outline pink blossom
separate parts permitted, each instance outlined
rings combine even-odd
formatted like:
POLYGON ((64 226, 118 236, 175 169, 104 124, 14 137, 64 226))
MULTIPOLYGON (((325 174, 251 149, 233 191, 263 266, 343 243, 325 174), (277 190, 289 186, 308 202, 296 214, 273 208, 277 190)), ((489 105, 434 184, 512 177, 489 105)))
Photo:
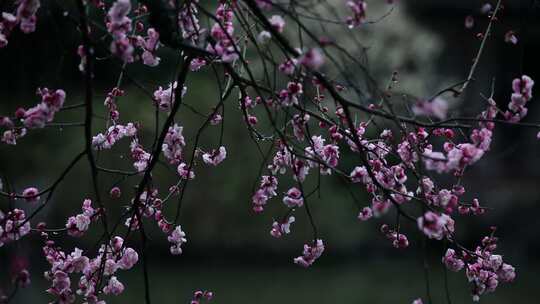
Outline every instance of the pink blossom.
POLYGON ((366 1, 362 0, 349 0, 351 1, 347 1, 347 5, 351 11, 352 15, 352 16, 348 17, 346 21, 350 28, 358 27, 366 22, 366 17, 367 5, 366 1))
POLYGON ((28 203, 29 202, 38 202, 40 199, 39 195, 38 197, 39 191, 37 188, 33 187, 29 187, 24 190, 23 191, 22 195, 28 203))
POLYGON ((302 194, 300 190, 294 187, 292 189, 291 187, 283 198, 283 202, 287 207, 291 208, 302 207, 304 203, 304 200, 302 194))
POLYGON ((311 246, 307 244, 304 245, 303 255, 298 257, 294 259, 294 263, 304 267, 308 267, 312 265, 322 254, 323 253, 325 248, 322 240, 320 239, 316 239, 318 240, 314 241, 312 246, 311 246))
POLYGON ((456 257, 456 252, 452 249, 448 248, 450 249, 447 249, 446 253, 442 259, 442 261, 449 270, 456 272, 460 271, 465 266, 464 262, 460 259, 456 257))
POLYGON ((108 285, 103 288, 103 292, 106 294, 110 294, 117 295, 121 294, 124 290, 124 285, 119 281, 118 280, 116 276, 112 276, 109 280, 108 285))
POLYGON ((448 102, 444 99, 440 97, 437 97, 431 101, 425 100, 420 100, 413 106, 412 110, 415 115, 432 117, 437 118, 441 120, 446 119, 448 110, 448 102))
POLYGON ((370 219, 373 215, 373 213, 372 209, 368 207, 364 207, 359 213, 358 215, 358 219, 362 221, 366 221, 370 219))
POLYGON ((308 50, 305 54, 301 56, 299 60, 301 64, 310 69, 314 70, 318 70, 324 63, 324 57, 320 49, 316 48, 313 48, 308 50))
POLYGON ((285 25, 285 21, 281 16, 277 15, 273 15, 268 21, 277 32, 279 33, 283 32, 285 25))
POLYGON ((128 36, 128 35, 132 28, 132 20, 127 16, 131 9, 131 0, 116 0, 108 12, 109 23, 107 23, 108 31, 112 34, 113 40, 110 46, 111 53, 121 58, 124 62, 129 63, 134 62, 133 52, 135 51, 131 41, 128 36))
POLYGON ((181 226, 176 226, 175 228, 167 238, 170 243, 172 243, 170 249, 171 254, 175 255, 179 255, 182 254, 182 247, 181 249, 182 244, 186 243, 188 241, 185 237, 186 235, 184 231, 182 231, 181 226))
POLYGON ((177 168, 177 172, 181 178, 186 179, 194 179, 195 177, 195 173, 192 168, 191 170, 189 167, 186 163, 180 163, 177 168))
POLYGON ((294 221, 295 223, 295 217, 293 216, 289 216, 285 221, 280 223, 281 222, 274 221, 272 225, 272 228, 270 232, 271 235, 276 238, 280 238, 283 234, 289 234, 290 232, 290 226, 294 221))
POLYGON ((439 215, 431 211, 428 211, 422 216, 417 219, 417 223, 419 228, 428 238, 440 240, 446 235, 453 232, 454 228, 454 221, 450 217, 445 214, 439 215))
POLYGON ((213 149, 211 153, 204 153, 202 156, 203 160, 206 164, 216 166, 221 163, 225 159, 227 154, 226 150, 224 146, 221 146, 217 151, 213 149))
MULTIPOLYGON (((178 85, 177 82, 175 82, 171 84, 170 83, 167 89, 163 89, 161 86, 153 93, 154 101, 157 107, 162 111, 169 111, 172 107, 172 106, 176 99, 175 94, 176 89, 178 85)), ((181 98, 185 95, 188 87, 184 86, 181 93, 181 98)))

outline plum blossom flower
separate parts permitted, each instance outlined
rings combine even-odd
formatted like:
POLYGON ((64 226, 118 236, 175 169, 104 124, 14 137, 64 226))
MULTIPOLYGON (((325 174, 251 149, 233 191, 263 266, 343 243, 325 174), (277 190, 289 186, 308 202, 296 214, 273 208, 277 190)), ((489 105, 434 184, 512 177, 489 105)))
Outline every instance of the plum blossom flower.
POLYGON ((442 259, 442 261, 447 268, 452 271, 457 272, 464 268, 465 263, 461 259, 456 256, 456 253, 454 249, 448 248, 445 254, 442 259))
POLYGON ((368 207, 364 207, 359 213, 358 215, 358 219, 362 221, 366 221, 370 219, 373 215, 373 213, 372 209, 368 207))
POLYGON ((24 190, 23 191, 22 195, 27 202, 38 202, 40 199, 39 195, 38 197, 39 191, 37 188, 33 187, 29 187, 24 190))
POLYGON ((312 245, 305 244, 302 256, 300 256, 294 259, 294 263, 301 266, 306 267, 306 268, 310 266, 321 256, 325 249, 325 247, 322 240, 320 239, 315 240, 312 245))
POLYGON ((127 16, 131 10, 131 0, 116 0, 109 10, 107 16, 109 20, 106 27, 113 37, 113 41, 111 42, 110 49, 111 53, 121 58, 126 63, 130 63, 134 61, 133 52, 134 54, 134 47, 128 35, 132 28, 132 20, 127 16))
POLYGON ((431 101, 425 100, 420 100, 413 106, 412 110, 415 115, 433 117, 441 120, 446 119, 449 106, 447 101, 441 97, 437 97, 431 101))
POLYGON ((103 292, 106 294, 110 294, 117 295, 121 294, 124 290, 124 285, 118 280, 116 276, 112 276, 109 280, 108 285, 103 288, 103 292))
POLYGON ((274 15, 268 20, 272 27, 279 33, 283 32, 285 25, 285 20, 279 15, 274 15))
POLYGON ((306 67, 313 70, 318 70, 324 63, 324 57, 320 49, 316 48, 311 48, 313 49, 310 49, 304 54, 300 57, 299 62, 306 67))
POLYGON ((428 211, 422 216, 417 219, 417 223, 419 228, 428 238, 433 239, 441 240, 444 236, 454 231, 454 222, 448 215, 444 214, 439 215, 431 211, 428 211))
POLYGON ((184 231, 182 231, 181 226, 176 226, 175 228, 170 234, 167 239, 171 244, 172 242, 170 249, 171 254, 175 255, 179 255, 182 254, 182 247, 181 249, 182 244, 186 243, 188 241, 185 237, 186 235, 184 231))
POLYGON ((30 223, 27 219, 24 211, 19 209, 14 209, 4 214, 0 209, 0 247, 7 243, 18 240, 23 237, 29 233, 31 228, 30 223))
POLYGON ((366 21, 366 17, 367 5, 366 1, 362 0, 351 0, 346 3, 350 10, 352 14, 352 16, 347 17, 346 21, 349 27, 350 28, 354 28, 359 26, 365 23, 366 21))
POLYGON ((217 166, 219 164, 224 160, 225 160, 227 154, 226 150, 224 146, 221 146, 217 151, 213 149, 211 153, 204 153, 202 156, 204 163, 208 164, 209 165, 217 166))
POLYGON ((268 200, 276 196, 277 196, 276 190, 278 185, 278 179, 274 176, 269 176, 265 175, 261 177, 260 187, 255 193, 252 198, 253 210, 258 213, 262 212, 264 209, 264 205, 266 205, 268 200))
POLYGON ((138 260, 138 255, 136 251, 131 248, 127 248, 123 251, 122 256, 118 262, 118 265, 120 269, 127 270, 131 269, 137 262, 138 260))
MULTIPOLYGON (((169 111, 172 107, 173 104, 176 100, 175 94, 178 84, 175 80, 175 82, 171 84, 170 83, 167 89, 164 89, 160 86, 153 94, 155 105, 162 111, 169 111)), ((186 94, 187 90, 186 86, 182 87, 181 98, 186 94)))
POLYGON ((283 202, 287 207, 291 208, 302 207, 304 202, 304 200, 301 191, 295 187, 289 189, 286 194, 283 198, 283 202))
POLYGON ((280 238, 283 234, 289 234, 290 232, 290 226, 294 221, 295 223, 295 217, 293 216, 289 216, 285 221, 280 223, 281 222, 274 221, 272 225, 272 228, 270 232, 271 235, 276 238, 280 238))

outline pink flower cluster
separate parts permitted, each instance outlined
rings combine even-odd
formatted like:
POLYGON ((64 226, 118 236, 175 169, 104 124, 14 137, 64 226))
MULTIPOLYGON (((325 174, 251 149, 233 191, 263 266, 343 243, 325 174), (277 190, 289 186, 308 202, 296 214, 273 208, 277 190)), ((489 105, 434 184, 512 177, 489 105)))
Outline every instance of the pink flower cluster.
POLYGON ((271 175, 269 176, 266 175, 261 177, 260 187, 255 193, 252 198, 253 210, 258 213, 262 212, 264 210, 264 206, 266 205, 268 200, 278 195, 276 192, 278 184, 278 179, 274 176, 271 175))
POLYGON ((320 239, 316 239, 311 246, 307 244, 304 245, 304 248, 302 256, 300 256, 294 259, 294 263, 301 266, 305 267, 309 267, 310 266, 321 256, 325 249, 325 247, 322 240, 320 239))
POLYGON ((225 160, 227 154, 226 150, 224 146, 220 146, 218 150, 215 150, 215 149, 210 152, 203 153, 202 158, 205 164, 210 165, 216 166, 225 160))
POLYGON ((186 243, 187 241, 185 232, 182 230, 180 225, 175 227, 175 228, 170 234, 167 239, 171 243, 170 250, 171 254, 175 255, 179 255, 182 254, 182 247, 181 249, 182 244, 186 243))
POLYGON ((428 211, 422 216, 417 219, 418 228, 429 238, 432 239, 442 240, 444 236, 451 237, 451 235, 454 231, 454 220, 450 217, 444 213, 440 215, 432 211, 428 211))
MULTIPOLYGON (((117 236, 112 238, 109 244, 103 244, 100 248, 98 254, 94 259, 84 255, 81 249, 75 248, 73 252, 67 254, 51 240, 47 240, 43 250, 46 259, 52 267, 45 274, 45 278, 51 282, 51 287, 46 291, 55 297, 56 303, 74 303, 77 295, 81 296, 86 303, 104 304, 105 302, 97 297, 102 293, 108 295, 120 295, 124 290, 124 286, 115 275, 118 270, 129 270, 138 262, 138 254, 134 249, 124 246, 124 240, 117 236), (73 291, 71 275, 80 274, 78 282, 75 292, 73 291), (104 283, 103 288, 100 283, 104 283)), ((46 233, 43 234, 47 237, 46 233)))
POLYGON ((354 28, 359 26, 365 23, 366 21, 367 4, 365 0, 350 0, 346 3, 349 8, 352 14, 352 16, 347 17, 346 21, 349 27, 350 28, 354 28))
POLYGON ((471 252, 464 250, 459 254, 454 250, 449 247, 442 259, 443 264, 450 270, 457 272, 465 268, 467 280, 472 284, 472 295, 474 301, 479 301, 481 295, 495 291, 499 284, 511 282, 515 279, 516 275, 514 267, 508 264, 504 263, 502 256, 494 254, 493 253, 497 246, 497 238, 493 236, 488 236, 483 239, 481 245, 477 247, 475 251, 471 252))
POLYGON ((286 220, 282 222, 274 221, 272 225, 272 228, 270 232, 271 235, 276 238, 280 238, 283 234, 289 234, 290 232, 290 227, 293 222, 295 222, 295 217, 293 216, 288 216, 286 220))
MULTIPOLYGON (((153 94, 155 105, 162 111, 169 111, 173 105, 175 98, 175 92, 178 85, 176 81, 169 85, 167 89, 164 89, 160 86, 153 94)), ((181 97, 185 95, 187 91, 187 87, 184 86, 182 90, 181 97)))
POLYGON ((291 187, 284 196, 283 198, 283 202, 287 207, 292 208, 297 208, 302 207, 304 203, 304 199, 301 191, 295 187, 291 187))
POLYGON ((233 35, 234 33, 233 17, 234 15, 232 9, 228 6, 234 4, 220 3, 215 14, 219 22, 216 22, 211 29, 210 34, 214 41, 208 44, 206 50, 220 57, 223 62, 230 63, 238 59, 239 57, 235 49, 235 43, 233 35))
POLYGON ((83 236, 88 229, 92 221, 96 221, 99 217, 99 210, 92 207, 92 201, 89 199, 84 199, 82 206, 82 210, 83 212, 74 216, 69 217, 66 224, 67 233, 71 236, 75 237, 79 237, 83 236))
POLYGON ((134 162, 133 161, 133 166, 137 171, 138 172, 142 172, 146 169, 151 158, 151 154, 144 150, 144 147, 140 144, 139 143, 137 139, 133 139, 130 145, 131 155, 131 157, 134 162))
POLYGON ((43 128, 47 122, 51 122, 54 118, 55 113, 59 111, 63 105, 65 100, 66 95, 63 90, 59 90, 53 91, 46 88, 42 89, 38 89, 37 94, 42 97, 42 102, 35 106, 25 111, 23 117, 22 116, 24 126, 30 129, 37 128, 43 128))
POLYGON ((9 242, 16 241, 29 233, 31 228, 30 224, 27 220, 26 215, 24 211, 19 209, 13 209, 5 214, 0 210, 0 247, 9 242))
POLYGON ((301 83, 299 82, 289 82, 286 89, 281 90, 278 95, 279 100, 281 105, 286 107, 298 104, 298 100, 303 93, 303 87, 301 83))
POLYGON ((13 121, 13 120, 8 117, 0 117, 0 127, 3 127, 7 129, 3 134, 1 140, 3 142, 10 145, 16 145, 18 139, 26 135, 28 129, 44 128, 46 124, 52 121, 55 115, 62 107, 64 103, 66 94, 63 90, 50 90, 46 88, 36 90, 38 95, 41 97, 41 102, 35 106, 26 110, 22 108, 18 108, 15 113, 15 118, 22 123, 23 127, 17 127, 13 121))
POLYGON ((172 164, 180 164, 183 158, 182 154, 183 148, 186 145, 183 134, 182 135, 183 128, 177 124, 175 124, 169 128, 165 138, 162 148, 163 154, 168 161, 172 164))
POLYGON ((134 47, 132 42, 129 37, 129 33, 132 29, 132 20, 127 16, 131 10, 131 0, 116 0, 109 10, 107 15, 108 17, 107 30, 111 33, 113 41, 111 42, 110 49, 111 53, 120 58, 126 63, 130 63, 134 61, 133 52, 134 54, 134 47))
POLYGON ((396 231, 392 229, 390 229, 388 225, 385 224, 381 226, 381 232, 385 235, 387 239, 391 241, 394 248, 401 249, 406 248, 409 246, 409 242, 407 237, 403 234, 398 231, 396 231))
POLYGON ((36 28, 37 17, 36 14, 41 5, 40 0, 17 0, 18 7, 17 8, 16 15, 10 14, 11 13, 2 12, 0 23, 0 48, 6 47, 8 43, 8 37, 13 29, 18 25, 21 31, 26 34, 34 32, 36 28))
POLYGON ((154 67, 158 65, 161 59, 155 54, 159 46, 159 33, 153 28, 149 28, 147 31, 147 37, 145 38, 141 36, 137 36, 137 44, 143 51, 141 57, 145 65, 149 66, 154 67))
POLYGON ((198 16, 198 11, 197 6, 198 0, 193 1, 184 3, 179 10, 178 23, 182 33, 182 38, 189 40, 193 43, 197 43, 201 35, 204 31, 200 26, 198 16))
POLYGON ((208 302, 212 300, 214 295, 212 291, 203 291, 199 290, 195 292, 194 292, 192 300, 190 303, 191 304, 200 304, 204 301, 208 302))
POLYGON ((137 129, 133 123, 129 123, 124 125, 117 124, 109 127, 105 134, 99 133, 92 138, 92 145, 94 149, 99 150, 110 149, 120 140, 125 137, 129 137, 134 138, 137 134, 137 129))
POLYGON ((448 107, 448 102, 444 99, 440 97, 437 97, 430 101, 426 100, 421 100, 417 101, 415 105, 412 108, 414 114, 421 116, 433 117, 441 120, 446 119, 448 111, 449 105, 448 107))
POLYGON ((528 76, 524 75, 519 78, 514 79, 512 83, 512 87, 513 91, 510 102, 508 105, 508 110, 504 114, 505 119, 512 122, 518 122, 524 118, 527 114, 528 110, 526 107, 526 103, 532 99, 532 89, 534 85, 534 81, 528 76))

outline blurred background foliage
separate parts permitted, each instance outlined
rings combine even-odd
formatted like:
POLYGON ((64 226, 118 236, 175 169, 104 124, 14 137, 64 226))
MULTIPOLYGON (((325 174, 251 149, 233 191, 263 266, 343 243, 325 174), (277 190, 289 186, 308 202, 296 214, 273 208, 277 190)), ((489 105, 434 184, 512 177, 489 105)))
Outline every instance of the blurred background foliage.
MULTIPOLYGON (((394 250, 378 231, 381 223, 392 223, 395 217, 391 215, 362 224, 356 218, 358 209, 338 178, 322 178, 321 192, 310 199, 318 229, 327 246, 325 254, 311 269, 301 269, 292 263, 292 258, 300 254, 305 241, 311 238, 311 230, 303 210, 297 212, 292 234, 276 241, 269 233, 273 218, 284 214, 284 208, 278 200, 273 201, 262 215, 253 216, 250 203, 253 185, 257 180, 261 160, 243 123, 235 95, 226 101, 224 144, 229 152, 226 161, 216 168, 196 167, 197 178, 188 186, 180 221, 189 238, 183 256, 169 256, 165 236, 150 224, 150 279, 155 303, 185 303, 196 289, 214 290, 217 303, 407 303, 425 294, 423 260, 425 255, 430 268, 429 278, 435 303, 444 303, 444 274, 440 259, 443 244, 429 243, 427 252, 423 251, 419 235, 408 222, 404 227, 412 243, 409 250, 394 250)), ((383 88, 395 70, 401 79, 394 90, 419 97, 430 96, 441 89, 464 78, 478 46, 477 32, 483 31, 486 21, 477 10, 484 1, 403 1, 392 10, 382 1, 370 1, 370 19, 378 21, 351 32, 343 26, 331 25, 321 35, 330 36, 365 63, 371 74, 383 88), (476 28, 466 31, 462 22, 467 14, 477 16, 476 28)), ((464 244, 472 246, 488 233, 490 224, 498 224, 501 254, 518 269, 518 280, 481 299, 483 303, 536 303, 536 297, 531 293, 539 267, 538 219, 540 196, 539 147, 534 142, 536 130, 498 127, 493 151, 467 173, 463 183, 468 186, 468 198, 478 197, 491 211, 482 218, 459 218, 458 234, 464 244)), ((0 50, 0 114, 12 114, 18 106, 27 108, 39 102, 34 93, 37 87, 62 88, 67 92, 67 105, 83 102, 83 78, 79 71, 76 49, 80 42, 78 32, 71 18, 76 17, 70 2, 44 1, 36 32, 28 36, 14 30, 8 47, 0 50)), ((496 101, 505 105, 509 97, 511 79, 524 72, 539 80, 538 4, 527 6, 529 1, 514 1, 506 7, 503 20, 493 34, 476 77, 465 97, 459 100, 449 99, 454 113, 474 116, 484 105, 479 93, 489 94, 494 76, 496 101), (508 28, 517 30, 520 40, 518 46, 507 46, 502 39, 508 28)), ((19 191, 28 186, 47 187, 84 146, 82 127, 48 128, 33 131, 16 146, 0 145, 0 174, 19 191)), ((178 54, 163 47, 159 53, 163 63, 154 69, 138 63, 128 66, 123 87, 127 94, 118 100, 122 121, 138 121, 142 126, 142 143, 148 147, 152 144, 155 112, 149 93, 169 83, 175 71, 178 54)), ((16 260, 26 260, 33 274, 31 288, 18 295, 15 303, 42 303, 47 301, 44 292, 48 284, 39 275, 47 266, 41 254, 41 239, 34 235, 0 249, 0 283, 8 285, 10 269, 16 260)), ((86 162, 81 162, 57 190, 52 200, 34 222, 46 221, 50 227, 62 227, 68 215, 79 213, 82 199, 93 196, 86 162)), ((197 112, 208 114, 217 103, 219 94, 213 70, 189 74, 186 104, 178 116, 178 122, 183 125, 190 152, 197 129, 203 121, 197 112)), ((98 52, 95 80, 95 103, 98 110, 93 133, 105 130, 105 108, 101 106, 106 94, 116 83, 121 63, 98 52)), ((101 174, 99 180, 103 195, 117 182, 124 192, 121 200, 104 199, 112 219, 118 217, 131 198, 140 176, 119 181, 118 176, 101 174)), ((127 287, 123 296, 111 299, 110 303, 140 303, 143 294, 140 264, 138 269, 118 275, 127 287)), ((98 158, 102 167, 132 170, 127 150, 129 142, 124 141, 109 151, 100 152, 98 158)), ((53 236, 68 251, 75 246, 93 253, 100 235, 99 225, 94 224, 93 233, 81 240, 62 235, 53 236)), ((464 275, 448 273, 448 281, 455 303, 469 303, 470 299, 464 275)), ((154 173, 161 193, 177 181, 174 168, 159 165, 154 173)), ((203 132, 200 147, 210 149, 218 147, 220 127, 212 127, 203 132)), ((83 120, 84 110, 59 112, 55 122, 79 122, 83 120)), ((363 190, 354 188, 352 192, 361 206, 370 203, 363 190)), ((342 153, 341 168, 351 168, 357 163, 349 154, 342 153)), ((538 121, 540 107, 532 100, 528 119, 538 121)), ((260 68, 257 54, 247 54, 255 69, 260 68)), ((361 71, 351 71, 351 81, 363 81, 361 71)), ((343 1, 330 1, 344 17, 343 1)), ((18 201, 17 207, 30 211, 35 207, 18 201)), ((395 93, 394 102, 411 102, 395 93)), ((173 215, 176 206, 173 200, 166 210, 173 215)), ((317 181, 309 180, 306 187, 313 188, 317 181)), ((285 181, 278 190, 285 191, 289 182, 285 181)), ((138 247, 138 238, 128 241, 138 247)), ((8 203, 1 200, 0 209, 8 203)))

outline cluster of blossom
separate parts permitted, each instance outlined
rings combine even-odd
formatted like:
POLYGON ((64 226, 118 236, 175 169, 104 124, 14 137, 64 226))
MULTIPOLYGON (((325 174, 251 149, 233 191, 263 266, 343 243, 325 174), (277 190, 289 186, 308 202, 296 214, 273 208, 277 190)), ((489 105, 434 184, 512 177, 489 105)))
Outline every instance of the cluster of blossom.
POLYGON ((109 113, 109 118, 115 123, 119 120, 120 116, 116 102, 117 98, 124 95, 124 91, 119 88, 115 87, 111 90, 111 91, 107 93, 107 97, 105 99, 104 104, 106 107, 109 113))
MULTIPOLYGON (((453 172, 458 175, 462 174, 463 170, 468 166, 473 164, 483 157, 485 153, 489 150, 491 144, 493 124, 487 125, 480 122, 480 128, 472 129, 470 137, 471 142, 458 144, 456 145, 451 140, 444 143, 443 148, 446 155, 442 152, 434 151, 431 145, 425 145, 424 151, 422 155, 427 169, 435 171, 439 173, 448 172, 453 172)), ((453 132, 441 130, 438 134, 447 137, 453 137, 453 132)), ((489 105, 488 110, 481 114, 490 116, 493 112, 491 109, 492 105, 489 105)), ((409 142, 414 145, 414 139, 409 138, 409 142)), ((437 135, 437 131, 433 134, 437 135)))
MULTIPOLYGON (((153 94, 155 105, 162 111, 169 111, 173 105, 175 98, 175 92, 178 85, 176 81, 171 84, 170 83, 167 89, 164 89, 160 86, 153 94)), ((182 90, 181 97, 185 95, 187 91, 187 87, 185 85, 182 90)))
MULTIPOLYGON (((44 256, 51 266, 50 270, 45 273, 45 278, 51 282, 51 287, 46 291, 55 297, 57 303, 74 303, 77 295, 81 296, 86 303, 99 303, 104 304, 105 302, 97 297, 102 293, 106 295, 120 295, 124 290, 124 286, 115 275, 118 270, 129 270, 138 262, 138 254, 134 249, 124 246, 124 240, 117 236, 112 238, 109 244, 103 244, 100 248, 98 254, 94 259, 84 255, 81 249, 75 248, 73 252, 67 254, 51 240, 47 240, 43 248, 44 256), (80 274, 79 280, 75 292, 73 290, 72 283, 70 275, 80 274)), ((47 238, 47 233, 42 234, 47 238)))
POLYGON ((230 63, 238 59, 238 55, 235 49, 235 45, 236 43, 233 36, 234 32, 233 18, 234 14, 229 4, 222 2, 218 5, 215 15, 219 22, 216 22, 211 29, 210 34, 214 41, 208 44, 206 50, 220 57, 223 62, 230 63))
POLYGON ((190 303, 191 304, 200 304, 204 301, 208 302, 212 300, 214 295, 212 291, 203 291, 199 290, 195 292, 194 292, 192 300, 190 303))
POLYGON ((100 213, 100 209, 94 209, 92 206, 92 201, 89 199, 84 199, 82 206, 82 213, 69 217, 66 224, 67 233, 71 236, 75 237, 79 237, 83 236, 88 229, 92 221, 96 221, 99 217, 100 213))
MULTIPOLYGON (((325 139, 321 136, 312 136, 311 140, 312 144, 311 146, 305 148, 305 156, 309 159, 308 162, 309 166, 313 168, 320 167, 320 174, 327 175, 331 174, 333 168, 337 167, 339 159, 339 146, 332 144, 325 144, 325 139)), ((301 178, 302 181, 305 178, 301 178)))
POLYGON ((0 48, 6 47, 8 43, 8 37, 13 29, 18 25, 21 31, 26 34, 34 32, 36 28, 37 17, 36 14, 41 5, 40 0, 19 0, 17 2, 18 6, 16 11, 16 15, 10 14, 12 13, 2 12, 0 23, 0 48))
POLYGON ((350 0, 346 3, 349 8, 352 14, 352 16, 347 17, 346 22, 348 24, 349 28, 354 28, 359 26, 365 23, 366 21, 367 4, 365 0, 350 0))
POLYGON ((153 67, 157 66, 160 62, 160 58, 156 56, 156 52, 159 46, 159 33, 153 28, 149 28, 147 31, 147 37, 145 38, 141 36, 137 36, 137 44, 143 51, 141 57, 144 64, 153 67))
POLYGON ((309 121, 311 117, 307 114, 294 114, 293 119, 292 118, 291 123, 293 127, 293 133, 297 140, 302 141, 304 140, 305 136, 305 127, 309 121))
POLYGON ((111 149, 114 144, 118 141, 125 137, 129 137, 134 138, 137 134, 137 127, 133 123, 129 123, 124 125, 117 124, 109 127, 105 134, 99 133, 92 138, 92 145, 94 149, 100 150, 107 149, 111 149))
POLYGON ((389 228, 389 226, 385 224, 384 223, 381 227, 381 232, 385 235, 387 239, 391 241, 393 246, 398 249, 402 248, 406 248, 410 245, 409 244, 408 238, 404 234, 400 233, 399 232, 389 228))
POLYGON ((134 61, 133 52, 134 54, 134 47, 132 42, 129 37, 129 33, 132 29, 132 20, 127 16, 131 10, 131 0, 116 0, 109 10, 107 15, 108 17, 107 29, 111 34, 113 39, 110 46, 111 53, 120 58, 126 63, 130 63, 134 61))
POLYGON ((439 96, 430 101, 423 99, 417 101, 412 108, 414 114, 421 116, 433 117, 441 120, 446 119, 449 107, 448 102, 443 98, 439 96))
POLYGON ((151 154, 144 150, 144 147, 140 144, 136 138, 134 139, 133 139, 130 145, 131 157, 133 161, 133 165, 137 172, 142 172, 146 169, 151 158, 151 154))
POLYGON ((282 222, 274 221, 272 225, 272 228, 270 232, 271 235, 276 238, 280 238, 283 234, 289 234, 290 232, 290 228, 291 224, 295 222, 295 217, 293 216, 289 216, 282 222))
POLYGON ((278 93, 278 97, 281 105, 284 106, 288 106, 297 105, 299 97, 303 94, 303 87, 301 83, 299 82, 294 82, 292 81, 287 84, 287 88, 282 90, 278 93))
POLYGON ((306 52, 299 58, 299 62, 304 66, 311 70, 318 70, 324 63, 325 62, 324 57, 320 49, 316 48, 311 48, 306 52))
POLYGON ((17 139, 25 136, 27 128, 28 129, 44 128, 46 124, 52 121, 55 115, 62 107, 65 100, 66 94, 62 89, 54 90, 50 90, 46 88, 36 90, 38 94, 41 98, 41 102, 35 106, 28 109, 18 108, 15 113, 15 118, 21 121, 24 127, 16 127, 12 119, 8 117, 4 117, 0 119, 0 125, 8 130, 4 131, 1 141, 7 144, 16 145, 17 139))
POLYGON ((278 184, 278 180, 275 176, 271 175, 265 175, 261 177, 260 187, 255 193, 252 198, 253 210, 258 213, 262 212, 264 210, 264 206, 266 205, 268 200, 278 195, 276 192, 278 184))
POLYGON ((198 15, 197 3, 200 1, 195 0, 194 1, 190 1, 183 4, 182 5, 179 10, 178 20, 179 28, 181 29, 183 38, 189 40, 193 43, 197 43, 199 40, 201 35, 205 30, 200 27, 198 15))
POLYGON ((527 102, 532 99, 532 89, 534 85, 534 81, 528 76, 524 75, 519 78, 513 79, 512 86, 513 92, 511 96, 511 100, 508 106, 508 110, 504 114, 505 119, 512 122, 518 122, 523 119, 526 115, 528 111, 526 107, 527 102))
POLYGON ((295 187, 291 187, 283 197, 283 202, 287 207, 292 208, 298 208, 303 206, 304 202, 304 200, 302 192, 297 188, 295 187))
POLYGON ((183 158, 182 154, 183 148, 186 144, 182 132, 184 128, 175 123, 173 126, 169 127, 168 131, 164 140, 162 147, 163 154, 168 161, 172 164, 180 164, 183 158))
POLYGON ((26 217, 25 211, 18 209, 14 209, 4 214, 0 209, 0 247, 9 242, 16 241, 29 233, 31 229, 30 224, 26 217))
POLYGON ((186 243, 187 241, 185 232, 182 230, 180 225, 179 225, 175 227, 175 228, 170 234, 167 239, 171 244, 170 249, 171 254, 175 255, 179 255, 182 254, 182 247, 181 249, 182 244, 186 243))
POLYGON ((40 200, 39 191, 37 188, 33 187, 28 187, 23 190, 22 195, 26 202, 34 203, 39 201, 40 200))
POLYGON ((322 240, 320 239, 316 239, 311 246, 307 244, 304 245, 304 249, 302 254, 303 255, 296 258, 294 258, 294 263, 304 267, 308 267, 310 266, 321 256, 325 249, 325 247, 322 240))
POLYGON ((444 237, 450 237, 454 231, 454 220, 449 216, 443 213, 439 214, 428 210, 425 214, 417 219, 418 228, 430 239, 435 239, 440 240, 444 237))
POLYGON ((216 166, 221 163, 225 159, 227 154, 226 149, 224 146, 220 146, 218 150, 214 149, 210 152, 203 153, 202 158, 204 163, 210 165, 216 166))
POLYGON ((449 248, 441 260, 447 268, 452 271, 457 272, 465 268, 468 281, 472 284, 472 293, 474 301, 479 301, 481 295, 495 291, 500 282, 505 283, 511 282, 515 279, 516 275, 514 267, 508 264, 504 263, 502 256, 493 253, 497 246, 497 238, 493 236, 487 236, 482 241, 482 243, 473 253, 462 249, 460 254, 453 249, 449 248))
MULTIPOLYGON (((138 210, 134 211, 138 213, 127 218, 124 224, 130 230, 138 230, 140 227, 139 223, 140 223, 139 217, 138 215, 146 217, 151 217, 155 215, 157 210, 161 209, 161 201, 158 197, 158 189, 151 189, 142 192, 139 198, 138 210)), ((131 199, 131 208, 134 209, 135 204, 136 206, 135 199, 131 199)))

